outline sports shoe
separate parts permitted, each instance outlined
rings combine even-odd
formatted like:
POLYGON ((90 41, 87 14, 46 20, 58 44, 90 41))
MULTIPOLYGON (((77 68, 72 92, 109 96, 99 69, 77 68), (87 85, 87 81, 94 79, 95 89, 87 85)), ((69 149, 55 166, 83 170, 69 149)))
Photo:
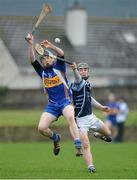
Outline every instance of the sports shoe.
POLYGON ((107 142, 111 142, 112 140, 110 136, 106 136, 101 134, 97 132, 96 132, 92 135, 95 135, 93 136, 99 139, 103 140, 107 142))
POLYGON ((95 173, 96 171, 95 167, 94 166, 90 166, 88 169, 89 172, 91 173, 95 173))
POLYGON ((53 141, 53 146, 54 144, 53 151, 54 155, 58 155, 60 151, 60 139, 61 139, 60 135, 56 135, 58 136, 58 139, 55 141, 53 141))
POLYGON ((76 148, 76 155, 77 157, 82 156, 83 156, 83 153, 81 152, 81 148, 79 149, 80 148, 76 148))

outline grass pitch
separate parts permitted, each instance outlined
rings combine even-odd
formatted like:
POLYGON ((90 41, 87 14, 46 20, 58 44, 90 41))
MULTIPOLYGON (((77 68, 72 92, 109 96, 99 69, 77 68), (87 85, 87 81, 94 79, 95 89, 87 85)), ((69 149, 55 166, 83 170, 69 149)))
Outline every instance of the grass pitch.
POLYGON ((73 146, 73 142, 61 142, 61 151, 58 157, 52 154, 52 145, 50 142, 40 143, 0 143, 0 179, 32 179, 133 179, 137 178, 137 143, 123 143, 113 144, 100 141, 91 143, 91 147, 94 159, 94 163, 97 170, 97 172, 93 174, 88 173, 85 165, 83 161, 83 158, 75 157, 75 150, 73 146))
MULTIPOLYGON (((38 124, 42 111, 43 110, 0 110, 0 126, 36 126, 38 124)), ((126 123, 127 126, 132 125, 133 125, 137 126, 137 122, 136 118, 137 116, 137 111, 133 110, 130 110, 129 113, 126 123)), ((66 126, 67 123, 66 122, 62 116, 58 121, 54 123, 57 126, 66 126)), ((105 114, 98 110, 94 110, 95 115, 101 119, 101 120, 105 120, 105 114)))

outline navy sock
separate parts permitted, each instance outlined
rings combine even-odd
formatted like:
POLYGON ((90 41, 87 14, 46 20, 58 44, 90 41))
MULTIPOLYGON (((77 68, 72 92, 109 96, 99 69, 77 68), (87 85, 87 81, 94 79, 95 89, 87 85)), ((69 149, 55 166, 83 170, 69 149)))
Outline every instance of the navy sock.
POLYGON ((57 141, 58 139, 58 135, 57 134, 53 132, 52 136, 49 138, 52 139, 53 141, 57 141))

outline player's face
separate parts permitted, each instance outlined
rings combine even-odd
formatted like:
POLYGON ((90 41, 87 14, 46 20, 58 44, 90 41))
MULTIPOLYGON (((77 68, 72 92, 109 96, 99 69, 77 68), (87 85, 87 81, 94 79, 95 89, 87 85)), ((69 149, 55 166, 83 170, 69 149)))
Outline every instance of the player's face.
POLYGON ((89 69, 87 68, 79 68, 79 72, 82 78, 85 79, 89 77, 89 69))
POLYGON ((48 56, 44 56, 41 60, 42 65, 45 67, 49 67, 53 65, 54 61, 54 59, 48 56))

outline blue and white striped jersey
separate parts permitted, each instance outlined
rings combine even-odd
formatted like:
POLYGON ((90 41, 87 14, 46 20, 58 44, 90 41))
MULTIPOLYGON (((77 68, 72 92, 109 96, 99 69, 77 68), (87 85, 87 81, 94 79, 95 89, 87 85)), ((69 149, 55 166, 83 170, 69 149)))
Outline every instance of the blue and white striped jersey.
POLYGON ((92 112, 92 107, 91 90, 91 84, 89 82, 82 79, 82 81, 78 84, 74 82, 71 84, 71 88, 72 92, 73 103, 75 107, 75 116, 78 117, 82 117, 88 115, 90 115, 92 112))

